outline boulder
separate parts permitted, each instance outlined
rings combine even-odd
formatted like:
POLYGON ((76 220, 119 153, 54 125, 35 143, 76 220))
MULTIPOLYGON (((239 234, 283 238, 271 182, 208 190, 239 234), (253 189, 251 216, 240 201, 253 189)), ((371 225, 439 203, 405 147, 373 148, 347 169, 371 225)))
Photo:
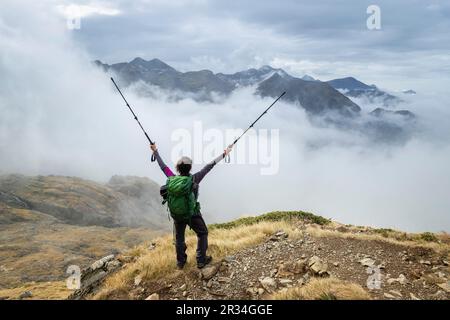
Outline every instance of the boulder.
POLYGON ((19 299, 24 299, 33 297, 33 295, 31 291, 26 291, 24 292, 19 295, 19 299))
POLYGON ((288 238, 288 234, 285 232, 281 230, 277 232, 270 237, 270 240, 273 241, 278 241, 288 238))
POLYGON ((145 299, 146 300, 160 300, 160 297, 158 293, 154 293, 152 294, 145 299))
POLYGON ((135 286, 139 286, 141 284, 142 280, 142 276, 139 275, 135 277, 134 280, 134 284, 135 286))
POLYGON ((288 279, 280 279, 279 281, 281 285, 290 285, 294 282, 292 280, 288 279))
POLYGON ((106 263, 106 268, 108 272, 112 272, 116 270, 122 266, 122 263, 120 261, 116 260, 112 260, 106 263))
POLYGON ((246 292, 251 296, 253 296, 257 294, 257 289, 252 287, 248 288, 247 287, 246 292))
POLYGON ((420 264, 429 265, 431 265, 431 262, 428 260, 420 260, 420 264))
POLYGON ((299 260, 287 262, 283 263, 278 266, 278 270, 277 275, 280 277, 290 276, 294 274, 300 274, 306 272, 306 268, 307 264, 305 259, 300 259, 299 260))
MULTIPOLYGON (((97 289, 103 280, 110 274, 114 272, 119 269, 122 265, 120 261, 116 259, 114 255, 109 255, 96 261, 89 267, 81 271, 81 288, 73 292, 68 298, 70 300, 75 300, 84 299, 84 297, 93 292, 97 289)), ((135 277, 135 283, 141 281, 137 281, 135 277)))
POLYGON ((231 282, 231 278, 227 277, 218 277, 217 280, 219 283, 229 283, 231 282))
POLYGON ((398 296, 399 297, 403 297, 400 291, 396 290, 390 290, 389 292, 394 295, 398 296))
POLYGON ((103 268, 107 263, 115 259, 114 255, 108 255, 94 262, 90 267, 92 271, 94 271, 98 269, 103 268))
POLYGON ((82 274, 81 287, 81 288, 85 288, 94 287, 106 277, 108 273, 100 269, 99 269, 94 272, 90 273, 86 273, 82 274))
POLYGON ((446 292, 442 290, 438 290, 434 295, 433 293, 433 297, 440 300, 448 300, 446 292))
POLYGON ((370 258, 365 258, 359 261, 362 265, 367 267, 371 267, 375 265, 375 260, 374 260, 370 258))
POLYGON ((310 258, 308 262, 309 269, 311 270, 313 274, 321 276, 324 275, 328 275, 328 267, 327 263, 323 262, 319 257, 315 256, 314 256, 310 258))
POLYGON ((393 285, 392 284, 397 282, 402 285, 408 284, 406 283, 408 282, 406 277, 402 274, 400 274, 398 278, 391 278, 387 280, 387 282, 389 285, 393 285))
POLYGON ((264 277, 266 278, 260 279, 260 283, 265 290, 270 293, 276 290, 277 286, 276 282, 273 278, 269 277, 264 277))
POLYGON ((420 300, 420 298, 419 298, 412 293, 410 293, 410 296, 411 300, 420 300))
POLYGON ((445 292, 450 293, 450 281, 448 281, 443 283, 437 284, 437 285, 445 291, 445 292))
POLYGON ((384 297, 390 299, 396 299, 396 297, 391 294, 387 293, 384 293, 384 297))
POLYGON ((216 264, 214 265, 209 265, 200 270, 201 278, 201 279, 206 280, 208 280, 215 276, 218 271, 219 267, 220 266, 216 264))

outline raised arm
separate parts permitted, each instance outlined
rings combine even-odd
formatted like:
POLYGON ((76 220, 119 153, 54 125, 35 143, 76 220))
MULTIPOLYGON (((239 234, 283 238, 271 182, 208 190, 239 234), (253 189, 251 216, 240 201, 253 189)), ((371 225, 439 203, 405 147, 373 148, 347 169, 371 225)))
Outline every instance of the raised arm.
POLYGON ((216 158, 199 171, 193 175, 193 176, 195 183, 199 184, 201 181, 212 168, 223 159, 231 152, 232 146, 230 146, 225 149, 223 153, 216 158))
POLYGON ((166 176, 166 177, 173 176, 174 176, 174 174, 171 170, 164 162, 160 156, 156 146, 155 144, 151 144, 150 147, 161 169, 166 176))

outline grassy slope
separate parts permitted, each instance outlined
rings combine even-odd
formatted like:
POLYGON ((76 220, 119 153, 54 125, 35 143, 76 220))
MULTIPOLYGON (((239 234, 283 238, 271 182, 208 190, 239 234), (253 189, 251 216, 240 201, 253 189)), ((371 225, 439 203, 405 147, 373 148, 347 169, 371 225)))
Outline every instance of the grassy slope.
POLYGON ((52 176, 41 176, 29 177, 21 175, 0 175, 0 297, 18 297, 17 292, 22 292, 33 288, 33 296, 39 298, 64 296, 68 293, 60 289, 65 287, 66 270, 69 265, 77 265, 83 268, 105 255, 121 252, 166 233, 170 227, 165 214, 159 203, 159 185, 146 178, 114 176, 107 185, 74 177, 52 176), (129 222, 133 222, 133 227, 127 227, 129 222), (55 288, 55 296, 49 293, 55 288))
MULTIPOLYGON (((63 224, 50 216, 33 210, 10 208, 0 204, 0 214, 11 214, 21 221, 12 224, 0 225, 0 297, 4 296, 17 297, 16 293, 26 291, 33 287, 33 294, 37 297, 58 297, 49 295, 52 285, 60 293, 61 281, 66 278, 66 270, 69 265, 78 265, 82 268, 87 266, 97 259, 109 254, 123 251, 163 234, 148 228, 109 228, 97 226, 80 226, 63 224)), ((68 293, 63 291, 63 295, 68 293)))

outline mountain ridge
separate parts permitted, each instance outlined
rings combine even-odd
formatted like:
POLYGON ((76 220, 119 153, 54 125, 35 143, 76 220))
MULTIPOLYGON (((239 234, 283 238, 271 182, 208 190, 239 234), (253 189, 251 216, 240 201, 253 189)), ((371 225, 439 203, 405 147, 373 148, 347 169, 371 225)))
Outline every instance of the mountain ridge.
POLYGON ((415 115, 407 110, 396 112, 391 103, 401 102, 398 98, 382 91, 373 85, 368 85, 352 77, 338 79, 327 81, 320 81, 306 75, 301 78, 291 76, 281 68, 274 68, 266 64, 258 69, 253 68, 229 74, 221 73, 216 74, 209 70, 180 72, 158 59, 146 60, 139 58, 134 58, 131 62, 108 65, 98 61, 94 63, 104 71, 118 77, 119 85, 126 87, 135 84, 139 84, 137 88, 139 94, 155 97, 159 95, 153 91, 155 86, 163 90, 169 101, 187 98, 193 99, 199 102, 207 101, 212 102, 228 97, 231 93, 240 88, 250 88, 255 96, 277 98, 283 91, 287 92, 282 100, 306 111, 305 112, 312 124, 324 124, 332 126, 340 130, 354 130, 366 136, 370 141, 386 144, 402 144, 410 138, 415 126, 415 115), (373 112, 363 111, 356 101, 366 101, 373 107, 373 112), (380 110, 381 106, 387 110, 380 110), (393 113, 397 117, 390 117, 393 113))
POLYGON ((138 81, 143 81, 148 84, 158 86, 163 89, 198 94, 197 100, 201 101, 211 99, 212 92, 224 95, 228 95, 237 88, 245 86, 257 86, 256 95, 277 97, 283 91, 280 87, 280 92, 274 92, 268 85, 274 83, 274 76, 278 76, 276 83, 282 81, 285 86, 289 87, 287 98, 306 110, 309 115, 321 115, 327 111, 337 112, 341 115, 350 116, 360 111, 359 106, 337 90, 322 81, 312 81, 309 76, 304 79, 291 76, 284 70, 266 65, 257 69, 253 68, 230 74, 220 73, 216 74, 209 70, 180 72, 158 59, 154 59, 147 61, 141 58, 136 58, 130 62, 109 65, 96 60, 95 64, 107 72, 114 72, 126 87, 138 81), (305 87, 313 88, 316 95, 319 99, 312 98, 305 89, 305 87))

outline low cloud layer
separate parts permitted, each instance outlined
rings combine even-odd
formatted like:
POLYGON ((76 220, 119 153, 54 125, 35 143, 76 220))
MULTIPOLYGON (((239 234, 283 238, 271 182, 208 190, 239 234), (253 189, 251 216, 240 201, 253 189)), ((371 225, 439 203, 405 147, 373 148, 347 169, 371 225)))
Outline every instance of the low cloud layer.
MULTIPOLYGON (((211 221, 221 221, 247 214, 256 214, 274 210, 308 210, 345 223, 397 228, 415 231, 450 231, 449 209, 450 167, 449 96, 434 92, 421 91, 418 87, 419 95, 406 98, 406 107, 418 115, 420 124, 412 139, 406 145, 391 147, 373 144, 353 132, 313 126, 302 109, 282 102, 260 121, 259 128, 280 129, 280 169, 278 175, 260 176, 260 167, 256 165, 230 165, 222 163, 209 174, 202 183, 200 194, 203 209, 211 221)), ((150 163, 150 152, 145 139, 106 75, 92 66, 91 61, 95 58, 74 42, 72 35, 55 12, 38 13, 37 4, 30 4, 25 1, 5 1, 1 5, 0 22, 0 115, 0 173, 49 174, 72 175, 106 182, 114 174, 147 176, 162 184, 165 180, 156 164, 150 163)), ((171 150, 175 143, 170 138, 173 131, 180 128, 192 129, 195 121, 201 121, 206 129, 244 128, 273 100, 256 98, 249 89, 235 91, 228 99, 214 103, 198 103, 190 99, 170 103, 161 92, 155 91, 155 97, 141 98, 132 90, 126 90, 125 94, 152 138, 157 141, 162 155, 169 165, 171 150)))

